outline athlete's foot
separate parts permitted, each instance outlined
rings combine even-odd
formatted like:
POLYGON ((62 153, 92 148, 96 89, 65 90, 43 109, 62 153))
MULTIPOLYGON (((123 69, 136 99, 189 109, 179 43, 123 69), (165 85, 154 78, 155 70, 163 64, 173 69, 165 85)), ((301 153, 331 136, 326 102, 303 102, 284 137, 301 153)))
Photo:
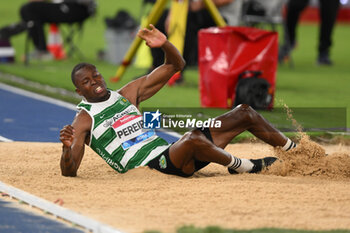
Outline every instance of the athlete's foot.
MULTIPOLYGON (((252 170, 247 173, 258 173, 262 171, 264 169, 272 165, 277 159, 276 157, 264 157, 266 158, 258 159, 250 159, 250 161, 254 164, 252 170)), ((236 170, 229 168, 228 169, 229 173, 232 174, 239 174, 236 170)))
POLYGON ((250 159, 250 160, 254 165, 253 169, 248 173, 258 173, 262 171, 264 169, 272 165, 277 159, 276 157, 264 157, 266 158, 258 159, 250 159))

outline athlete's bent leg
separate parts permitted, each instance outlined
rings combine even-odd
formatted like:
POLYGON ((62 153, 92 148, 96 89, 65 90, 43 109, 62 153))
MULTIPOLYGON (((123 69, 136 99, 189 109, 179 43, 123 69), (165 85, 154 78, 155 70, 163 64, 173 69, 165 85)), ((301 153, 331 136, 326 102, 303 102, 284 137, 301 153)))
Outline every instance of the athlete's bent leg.
POLYGON ((171 160, 175 167, 180 168, 184 173, 189 174, 193 174, 195 171, 195 161, 210 162, 214 162, 223 165, 228 165, 231 161, 231 155, 223 149, 216 146, 210 141, 198 130, 194 130, 187 133, 179 140, 171 146, 169 152, 169 156, 171 160))
MULTIPOLYGON (((232 155, 226 151, 212 143, 200 130, 194 130, 188 133, 187 133, 178 141, 170 147, 169 152, 169 157, 172 163, 175 167, 179 169, 185 174, 192 175, 196 171, 207 165, 206 163, 214 162, 228 167, 230 172, 233 173, 253 172, 260 172, 264 168, 262 163, 263 159, 257 160, 240 159, 232 155)), ((270 165, 275 159, 270 163, 266 163, 266 165, 270 165)))
POLYGON ((243 104, 238 106, 232 110, 216 118, 216 119, 221 121, 221 128, 210 128, 211 135, 213 140, 214 144, 221 148, 225 148, 232 140, 235 137, 241 133, 246 130, 250 132, 258 138, 269 144, 273 146, 279 146, 283 147, 287 142, 288 138, 285 136, 270 123, 265 119, 261 115, 248 105, 243 104))
POLYGON ((266 158, 258 160, 239 159, 226 151, 224 149, 233 138, 244 131, 247 130, 260 139, 273 146, 280 146, 287 150, 294 147, 296 145, 273 126, 258 113, 248 105, 240 105, 231 111, 216 118, 216 120, 221 120, 221 129, 210 128, 211 137, 213 141, 210 141, 201 131, 197 129, 187 133, 178 141, 171 146, 169 150, 169 156, 171 161, 175 167, 180 169, 186 174, 193 174, 196 170, 196 162, 213 162, 230 167, 230 169, 239 172, 259 172, 262 168, 256 169, 255 162, 260 162, 266 158))

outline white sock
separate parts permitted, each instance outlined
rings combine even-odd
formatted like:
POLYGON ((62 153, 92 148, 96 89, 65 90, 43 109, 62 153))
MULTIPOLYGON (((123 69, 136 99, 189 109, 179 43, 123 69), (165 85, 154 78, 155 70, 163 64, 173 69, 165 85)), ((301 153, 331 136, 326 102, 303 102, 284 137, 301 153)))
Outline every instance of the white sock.
POLYGON ((231 156, 231 162, 226 166, 229 167, 231 169, 232 169, 239 173, 242 173, 251 171, 254 165, 249 159, 241 159, 236 157, 232 155, 231 156))
POLYGON ((295 143, 288 138, 286 144, 281 148, 286 151, 287 151, 296 147, 296 143, 295 143))

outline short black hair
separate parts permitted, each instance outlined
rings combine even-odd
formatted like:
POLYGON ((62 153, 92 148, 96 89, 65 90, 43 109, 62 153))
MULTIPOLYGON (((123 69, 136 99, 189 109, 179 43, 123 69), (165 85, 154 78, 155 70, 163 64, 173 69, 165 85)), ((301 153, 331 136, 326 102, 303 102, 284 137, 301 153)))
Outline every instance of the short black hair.
POLYGON ((75 75, 79 70, 84 68, 87 67, 95 69, 97 68, 92 64, 83 62, 84 63, 80 63, 76 65, 75 66, 72 71, 71 74, 71 79, 74 85, 76 86, 75 79, 75 75))

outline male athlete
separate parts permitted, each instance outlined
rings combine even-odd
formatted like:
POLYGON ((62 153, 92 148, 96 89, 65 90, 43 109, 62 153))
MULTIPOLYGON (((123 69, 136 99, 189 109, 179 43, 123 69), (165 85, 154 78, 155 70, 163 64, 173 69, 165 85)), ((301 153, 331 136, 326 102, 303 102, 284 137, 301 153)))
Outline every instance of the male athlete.
POLYGON ((186 177, 190 176, 200 169, 213 162, 226 166, 231 174, 248 172, 257 173, 274 162, 277 158, 269 157, 253 160, 238 158, 223 150, 232 139, 243 131, 247 130, 263 141, 273 146, 279 146, 286 150, 293 148, 296 144, 276 129, 248 105, 241 105, 214 120, 221 121, 221 128, 201 128, 190 131, 175 143, 170 145, 151 130, 142 129, 142 117, 138 107, 141 102, 151 97, 161 89, 174 74, 184 68, 185 62, 176 48, 169 42, 164 34, 157 30, 154 26, 150 24, 150 29, 144 28, 137 33, 146 43, 151 48, 159 47, 165 52, 165 62, 151 73, 129 83, 117 91, 108 90, 105 81, 94 65, 85 63, 81 63, 75 66, 71 75, 72 81, 76 88, 76 92, 84 98, 78 106, 79 111, 71 125, 66 125, 60 132, 60 137, 63 147, 60 165, 63 176, 76 176, 79 167, 84 154, 84 145, 88 145, 109 164, 112 168, 121 173, 140 166, 148 166, 164 173, 186 177))

